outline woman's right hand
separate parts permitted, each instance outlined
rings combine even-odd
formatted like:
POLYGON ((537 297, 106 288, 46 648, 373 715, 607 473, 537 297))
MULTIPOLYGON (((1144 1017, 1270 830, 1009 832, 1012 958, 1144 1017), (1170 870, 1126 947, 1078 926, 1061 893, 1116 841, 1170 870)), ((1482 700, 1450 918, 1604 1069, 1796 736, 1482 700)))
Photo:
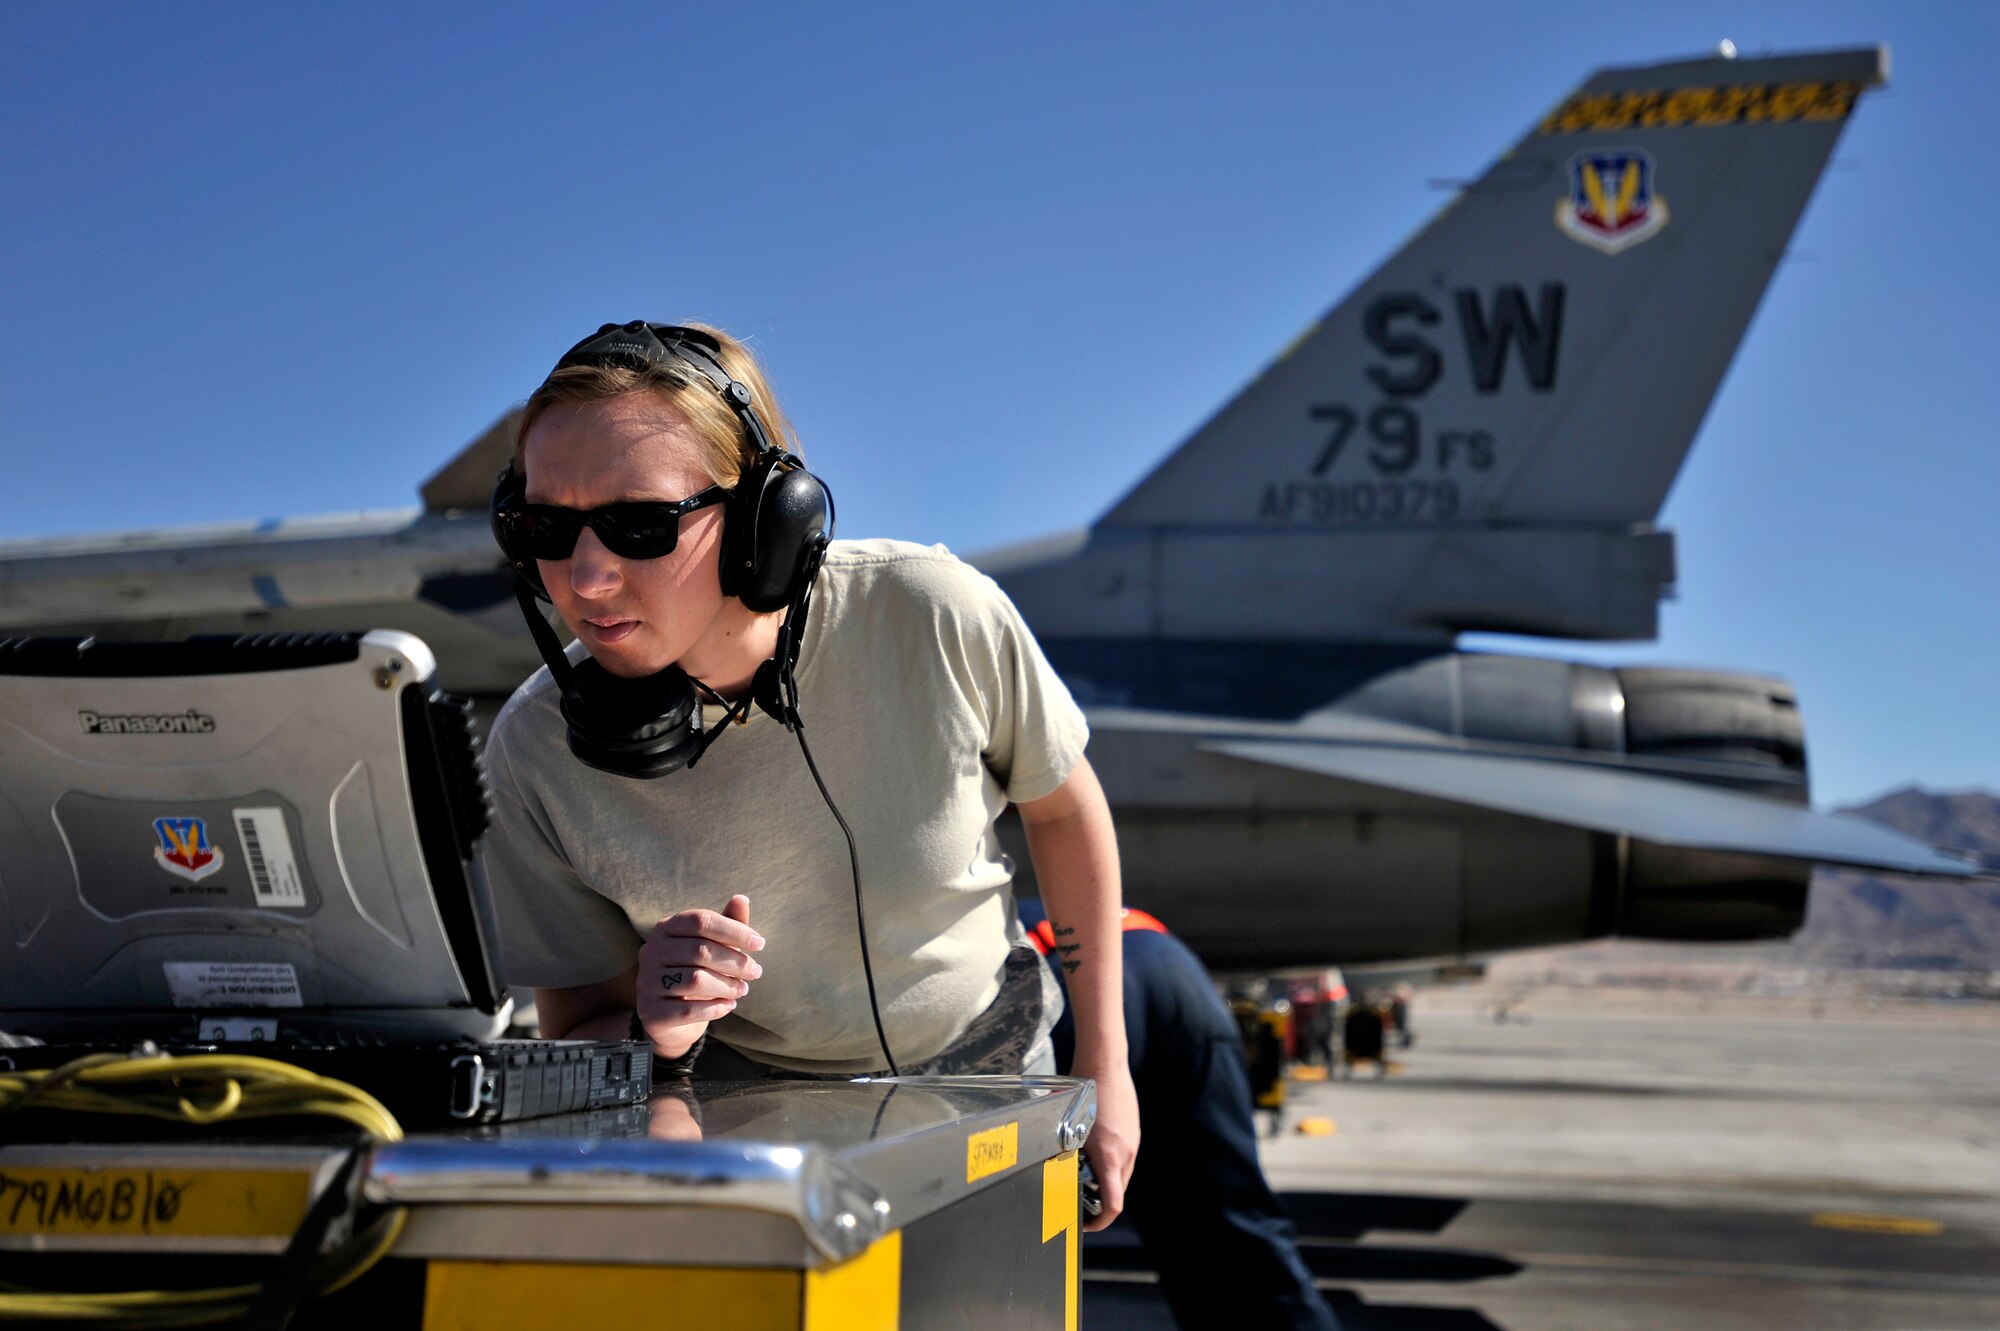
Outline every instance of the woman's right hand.
POLYGON ((635 994, 637 1015, 659 1055, 679 1058, 701 1036, 707 1024, 731 1011, 763 969, 749 954, 762 950, 766 940, 749 926, 749 899, 741 894, 732 896, 720 913, 705 909, 685 910, 659 922, 639 951, 635 994))

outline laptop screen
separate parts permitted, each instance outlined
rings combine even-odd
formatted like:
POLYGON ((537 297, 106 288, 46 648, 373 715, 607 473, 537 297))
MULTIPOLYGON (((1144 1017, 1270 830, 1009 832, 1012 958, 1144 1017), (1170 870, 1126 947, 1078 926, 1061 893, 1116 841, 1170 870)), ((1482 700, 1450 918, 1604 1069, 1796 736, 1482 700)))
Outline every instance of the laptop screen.
POLYGON ((505 1021, 469 879, 471 847, 484 826, 484 793, 463 704, 435 692, 430 649, 407 633, 196 638, 164 645, 50 638, 0 640, 0 1029, 50 1038, 211 1038, 219 1031, 265 1038, 485 1038, 505 1021))

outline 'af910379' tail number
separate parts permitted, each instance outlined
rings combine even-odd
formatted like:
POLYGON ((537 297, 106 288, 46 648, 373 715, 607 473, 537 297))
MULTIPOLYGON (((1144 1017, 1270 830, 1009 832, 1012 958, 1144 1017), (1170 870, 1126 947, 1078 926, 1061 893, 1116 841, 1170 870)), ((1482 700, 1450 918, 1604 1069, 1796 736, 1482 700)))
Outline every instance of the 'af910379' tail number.
POLYGON ((1265 522, 1321 524, 1447 520, 1457 516, 1460 503, 1459 487, 1454 480, 1415 480, 1337 483, 1298 481, 1267 485, 1258 516, 1265 522))

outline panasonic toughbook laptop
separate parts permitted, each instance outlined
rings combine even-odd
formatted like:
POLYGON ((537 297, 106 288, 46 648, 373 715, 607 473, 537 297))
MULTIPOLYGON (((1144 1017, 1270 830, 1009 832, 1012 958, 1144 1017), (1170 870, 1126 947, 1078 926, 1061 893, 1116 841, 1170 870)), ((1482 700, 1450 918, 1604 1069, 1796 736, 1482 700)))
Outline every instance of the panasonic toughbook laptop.
POLYGON ((644 1099, 651 1051, 631 1042, 500 1041, 510 1007, 493 972, 471 876, 472 847, 486 825, 486 795, 465 704, 434 689, 434 656, 415 636, 380 632, 197 638, 175 643, 107 643, 75 638, 0 639, 0 1030, 69 1045, 259 1043, 275 1055, 352 1079, 429 1118, 429 1089, 407 1094, 411 1077, 443 1089, 457 1118, 514 1118, 644 1099))

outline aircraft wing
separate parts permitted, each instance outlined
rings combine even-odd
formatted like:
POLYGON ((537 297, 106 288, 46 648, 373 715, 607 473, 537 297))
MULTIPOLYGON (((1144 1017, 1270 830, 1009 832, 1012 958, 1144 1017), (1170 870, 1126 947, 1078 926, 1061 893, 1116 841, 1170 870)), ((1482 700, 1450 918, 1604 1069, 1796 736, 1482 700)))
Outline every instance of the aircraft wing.
POLYGON ((540 664, 512 596, 512 578, 492 540, 485 511, 495 477, 511 453, 515 416, 509 412, 422 486, 423 508, 109 534, 0 541, 0 637, 12 633, 92 635, 110 639, 175 639, 198 633, 322 632, 372 628, 396 629, 420 636, 439 656, 441 686, 455 693, 503 697, 540 664))
POLYGON ((1910 838, 1856 818, 1815 812, 1804 806, 1665 776, 1621 770, 1609 764, 1522 757, 1474 749, 1356 744, 1307 739, 1228 738, 1202 743, 1201 749, 1234 758, 1672 846, 1928 876, 1971 878, 1983 874, 1981 865, 1957 859, 1910 838))

